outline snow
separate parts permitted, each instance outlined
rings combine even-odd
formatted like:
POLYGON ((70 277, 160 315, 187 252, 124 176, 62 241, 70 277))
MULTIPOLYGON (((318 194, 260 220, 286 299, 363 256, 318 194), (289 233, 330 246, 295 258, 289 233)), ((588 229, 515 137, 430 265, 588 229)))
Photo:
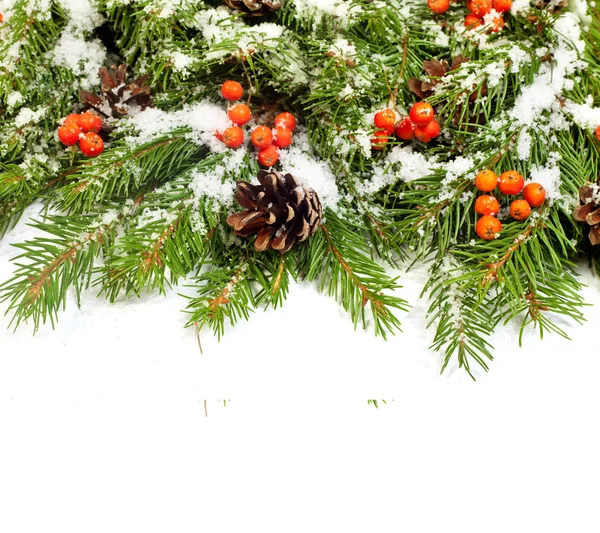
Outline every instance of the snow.
POLYGON ((214 151, 218 152, 229 150, 225 145, 214 136, 216 131, 222 131, 232 125, 228 118, 225 108, 209 102, 204 101, 190 106, 185 106, 180 110, 168 112, 155 108, 149 108, 131 117, 121 121, 123 129, 132 126, 138 131, 138 135, 127 137, 128 143, 133 146, 147 143, 158 137, 163 136, 182 128, 191 128, 191 133, 187 136, 196 143, 209 146, 214 151))
POLYGON ((560 184, 561 183, 560 176, 560 169, 557 165, 551 166, 542 166, 532 165, 529 174, 529 178, 526 183, 534 182, 543 186, 546 191, 546 198, 548 199, 550 204, 561 199, 560 184))
MULTIPOLYGON (((240 54, 245 55, 252 53, 257 45, 271 44, 276 45, 276 41, 270 43, 268 42, 280 38, 285 30, 285 27, 272 23, 266 22, 251 26, 246 26, 238 17, 234 17, 232 11, 223 5, 218 7, 201 11, 195 15, 193 26, 201 32, 205 40, 213 47, 221 45, 225 42, 229 43, 234 35, 239 37, 237 44, 237 50, 240 54)), ((221 49, 212 50, 206 53, 206 59, 220 59, 229 57, 231 50, 226 46, 221 49)))
POLYGON ((346 0, 292 0, 294 6, 297 12, 300 17, 314 17, 314 21, 315 27, 322 20, 324 16, 332 16, 336 18, 339 24, 343 25, 347 25, 351 19, 351 16, 360 13, 360 6, 354 6, 346 0))
POLYGON ((16 91, 12 91, 12 92, 8 94, 6 101, 9 108, 12 108, 16 106, 21 102, 22 102, 24 98, 22 94, 20 92, 16 91))
POLYGON ((32 109, 26 107, 22 108, 14 119, 14 124, 18 129, 28 124, 38 122, 41 117, 47 112, 46 108, 41 108, 34 112, 32 109))
MULTIPOLYGON (((59 523, 61 533, 113 531, 176 532, 206 531, 243 532, 257 522, 262 532, 299 531, 460 531, 464 533, 515 531, 515 515, 522 531, 592 531, 598 523, 596 510, 597 492, 589 481, 600 478, 599 437, 595 424, 599 399, 600 351, 589 342, 590 326, 600 321, 600 281, 584 272, 588 325, 566 327, 572 341, 527 330, 519 349, 517 324, 510 324, 493 336, 496 357, 488 374, 481 373, 477 384, 453 368, 440 376, 441 356, 428 351, 433 332, 425 330, 425 302, 417 296, 428 276, 423 268, 402 275, 402 293, 415 307, 402 317, 404 332, 385 341, 355 328, 334 301, 305 284, 293 284, 284 307, 256 313, 227 331, 220 343, 206 329, 201 332, 203 355, 199 351, 193 330, 183 328, 182 287, 111 304, 91 290, 83 293, 82 308, 76 308, 72 293, 54 331, 47 325, 34 337, 26 325, 14 334, 0 312, 0 458, 1 532, 47 531, 59 523), (290 342, 290 324, 302 324, 302 340, 290 342), (312 512, 297 514, 298 502, 308 500, 312 512), (377 408, 367 405, 366 398, 388 399, 377 408), (485 468, 464 468, 461 457, 485 468), (470 494, 469 512, 465 512, 464 494, 470 494), (268 331, 269 342, 255 341, 268 331), (492 512, 498 508, 512 509, 509 513, 492 512), (98 512, 99 502, 111 512, 98 512)), ((34 235, 23 219, 0 245, 0 279, 6 279, 13 270, 7 259, 18 252, 7 244, 34 235)))
POLYGON ((185 77, 189 75, 188 67, 189 67, 195 62, 194 58, 179 51, 173 51, 169 53, 169 54, 174 70, 181 73, 185 77))
POLYGON ((283 173, 290 173, 296 177, 301 183, 308 185, 317 192, 323 208, 330 208, 335 210, 337 205, 340 200, 340 194, 336 184, 336 179, 327 162, 319 160, 310 154, 309 146, 307 137, 305 133, 297 133, 294 137, 293 143, 288 149, 280 150, 280 158, 281 168, 283 173))
POLYGON ((98 84, 98 70, 104 64, 106 57, 106 51, 99 39, 89 39, 86 35, 103 23, 104 19, 94 8, 88 0, 60 0, 61 5, 69 15, 67 24, 54 48, 49 54, 56 65, 67 67, 79 78, 81 88, 87 90, 98 84))

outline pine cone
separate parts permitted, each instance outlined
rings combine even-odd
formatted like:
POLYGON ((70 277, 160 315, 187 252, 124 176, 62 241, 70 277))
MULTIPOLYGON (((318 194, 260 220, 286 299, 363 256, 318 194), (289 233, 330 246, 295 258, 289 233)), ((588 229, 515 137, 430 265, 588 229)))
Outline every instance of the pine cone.
POLYGON ((92 108, 105 117, 119 118, 128 115, 130 105, 137 105, 143 110, 151 105, 151 87, 144 85, 150 76, 142 76, 126 84, 127 64, 110 66, 110 71, 105 67, 99 68, 99 76, 101 80, 101 95, 97 95, 87 91, 82 91, 80 95, 82 102, 88 107, 92 108))
POLYGON ((246 211, 230 215, 226 222, 235 229, 235 235, 246 236, 257 233, 253 248, 257 251, 266 251, 269 247, 283 254, 297 243, 304 241, 315 233, 321 222, 322 208, 317 193, 312 189, 299 183, 291 174, 282 175, 278 172, 261 170, 258 175, 259 185, 253 185, 245 181, 238 181, 235 199, 246 211))
POLYGON ((281 1, 277 0, 223 0, 225 5, 246 15, 253 16, 262 16, 269 12, 280 9, 281 5, 281 1))
POLYGON ((560 13, 563 9, 568 6, 570 0, 534 0, 534 4, 537 8, 546 10, 550 12, 560 13))
POLYGON ((446 60, 431 60, 423 62, 423 68, 430 77, 429 81, 423 82, 417 78, 411 78, 407 81, 410 90, 421 99, 425 99, 434 94, 434 89, 438 84, 442 82, 442 78, 449 72, 457 69, 463 63, 469 62, 471 59, 458 54, 453 60, 450 66, 446 60))
POLYGON ((592 245, 600 244, 600 187, 596 185, 586 185, 580 188, 579 195, 580 206, 575 209, 573 215, 576 221, 584 223, 589 226, 589 239, 592 245))

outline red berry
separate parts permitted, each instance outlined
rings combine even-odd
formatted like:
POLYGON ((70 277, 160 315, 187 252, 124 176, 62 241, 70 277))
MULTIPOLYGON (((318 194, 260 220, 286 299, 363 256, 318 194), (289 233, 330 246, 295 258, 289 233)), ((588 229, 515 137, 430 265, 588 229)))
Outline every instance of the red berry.
POLYGON ((77 125, 73 124, 66 124, 59 127, 58 130, 58 136, 61 142, 66 146, 73 146, 79 141, 79 137, 81 133, 80 129, 77 125))
POLYGON ((223 142, 230 148, 236 148, 240 147, 243 143, 244 139, 244 132, 239 126, 233 126, 228 128, 223 132, 222 137, 223 142))
POLYGON ((531 206, 526 200, 518 199, 513 201, 510 205, 510 213, 512 217, 516 220, 524 220, 530 215, 531 211, 531 206))
POLYGON ((251 111, 249 107, 245 104, 237 104, 229 109, 228 114, 229 119, 235 124, 239 126, 243 125, 250 121, 252 117, 251 111))
POLYGON ((414 131, 415 127, 409 117, 405 117, 397 124, 395 128, 395 132, 396 136, 402 140, 409 141, 414 138, 414 131))
POLYGON ((493 196, 489 195, 482 195, 478 196, 475 202, 474 207, 475 212, 484 215, 495 215, 499 212, 500 208, 500 204, 493 196))
POLYGON ((491 33, 495 33, 501 31, 504 27, 504 21, 503 16, 499 13, 492 21, 492 26, 489 31, 491 33))
POLYGON ((418 102, 413 105, 409 113, 409 117, 415 126, 424 126, 430 122, 434 117, 434 111, 431 105, 425 102, 418 102))
POLYGON ((530 206, 534 207, 538 207, 544 203, 546 196, 546 192, 542 185, 535 183, 528 183, 524 188, 522 192, 524 200, 527 201, 530 206))
POLYGON ((514 195, 518 194, 522 191, 524 184, 524 180, 522 176, 518 171, 511 170, 501 174, 499 178, 499 187, 500 191, 504 194, 510 195, 514 195))
POLYGON ((391 109, 385 109, 376 113, 374 117, 374 123, 376 127, 382 129, 387 132, 392 131, 394 127, 396 120, 395 112, 391 109))
POLYGON ((254 146, 259 149, 264 149, 271 145, 273 141, 273 137, 271 129, 265 126, 257 126, 252 132, 251 136, 251 140, 254 146))
POLYGON ((101 137, 97 133, 91 132, 87 132, 80 140, 80 148, 83 154, 89 157, 95 157, 101 154, 104 148, 104 143, 101 137))
POLYGON ((498 177, 493 171, 489 170, 481 170, 477 175, 475 179, 475 184, 476 188, 483 192, 489 192, 493 191, 496 187, 498 182, 498 177))
POLYGON ((600 142, 600 126, 598 126, 595 131, 595 136, 597 141, 600 142))
POLYGON ((275 165, 278 160, 279 155, 278 154, 278 149, 273 144, 263 149, 259 150, 258 155, 258 160, 260 164, 267 167, 271 167, 275 165))
POLYGON ((467 9, 477 16, 482 17, 491 11, 492 7, 492 0, 467 0, 467 9))
POLYGON ((275 127, 283 127, 291 131, 291 132, 295 131, 297 124, 296 118, 291 113, 287 112, 282 112, 276 116, 274 123, 275 127))
POLYGON ((1 12, 0 15, 0 23, 3 22, 3 16, 1 12))
POLYGON ((502 224, 494 217, 490 215, 485 215, 480 218, 476 224, 476 231, 479 237, 485 240, 491 240, 495 239, 497 234, 499 234, 502 228, 502 224))
POLYGON ((427 4, 430 10, 437 14, 445 13, 449 9, 450 5, 450 0, 428 0, 427 4))
POLYGON ((493 0, 493 7, 496 11, 500 13, 504 13, 509 11, 512 5, 512 0, 493 0))
POLYGON ((81 124, 80 123, 81 119, 81 115, 79 114, 74 113, 66 116, 63 122, 64 125, 71 124, 73 124, 81 128, 81 124))
POLYGON ((96 114, 90 111, 87 111, 80 116, 79 125, 83 133, 93 132, 95 133, 99 133, 101 129, 102 125, 102 119, 96 114))
POLYGON ((472 29, 480 26, 483 24, 483 20, 479 17, 473 14, 470 14, 465 17, 464 25, 469 29, 472 29))
POLYGON ((439 136, 440 132, 440 126, 438 122, 433 118, 429 123, 424 126, 417 126, 414 131, 415 137, 419 140, 426 143, 439 136))
POLYGON ((291 145, 293 135, 291 131, 286 128, 281 127, 277 127, 272 130, 273 135, 273 139, 272 144, 279 148, 285 148, 291 145))
POLYGON ((388 135, 383 131, 377 131, 371 139, 372 149, 377 150, 381 150, 385 147, 388 142, 388 135))
POLYGON ((242 97, 243 93, 243 89, 240 83, 232 80, 227 80, 222 84, 221 89, 221 93, 224 98, 231 101, 237 101, 242 97))

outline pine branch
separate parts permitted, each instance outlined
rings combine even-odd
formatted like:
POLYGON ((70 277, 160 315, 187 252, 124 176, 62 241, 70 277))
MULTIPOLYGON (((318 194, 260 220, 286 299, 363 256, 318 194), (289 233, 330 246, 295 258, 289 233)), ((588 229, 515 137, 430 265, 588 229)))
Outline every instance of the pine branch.
POLYGON ((120 214, 108 212, 69 217, 49 215, 42 221, 34 221, 31 225, 35 228, 51 234, 53 238, 37 237, 30 241, 13 245, 25 251, 14 259, 18 268, 13 278, 0 286, 0 302, 9 301, 6 313, 13 313, 12 323, 17 327, 20 323, 32 319, 35 331, 49 319, 54 326, 60 308, 66 305, 67 291, 72 286, 75 290, 77 302, 79 305, 81 291, 90 285, 95 260, 104 248, 114 240, 116 226, 131 212, 137 208, 143 197, 139 197, 129 210, 120 214))

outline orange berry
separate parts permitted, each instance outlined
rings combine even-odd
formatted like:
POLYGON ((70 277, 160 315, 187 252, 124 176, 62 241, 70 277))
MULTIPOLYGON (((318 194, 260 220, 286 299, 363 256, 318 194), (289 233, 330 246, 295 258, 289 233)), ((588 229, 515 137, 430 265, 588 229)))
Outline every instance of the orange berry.
POLYGON ((492 0, 468 0, 466 5, 468 10, 478 17, 482 17, 491 11, 492 7, 492 0))
POLYGON ((397 137, 403 140, 408 141, 414 139, 414 131, 415 127, 413 123, 409 117, 405 117, 396 125, 395 129, 395 133, 397 137))
POLYGON ((273 137, 271 129, 265 126, 257 126, 252 132, 251 136, 251 140, 254 146, 259 149, 264 149, 271 145, 273 141, 273 137))
POLYGON ((491 33, 495 33, 501 31, 504 27, 504 21, 503 16, 500 14, 494 18, 492 22, 492 26, 489 31, 491 33))
POLYGON ((0 15, 0 23, 3 22, 3 16, 1 12, 0 15))
POLYGON ((518 194, 522 191, 524 184, 524 180, 520 173, 514 170, 510 170, 501 174, 499 178, 499 185, 500 191, 504 194, 510 195, 514 195, 518 194))
POLYGON ((475 180, 475 184, 476 188, 483 192, 489 192, 493 191, 496 187, 498 182, 498 177, 493 171, 489 170, 483 170, 477 174, 475 180))
POLYGON ((427 4, 429 9, 435 13, 440 14, 444 13, 449 10, 450 4, 450 0, 428 0, 427 4))
POLYGON ((434 111, 431 105, 425 102, 418 102, 413 105, 409 113, 409 116, 412 122, 417 126, 424 126, 428 124, 434 117, 434 111))
POLYGON ((81 128, 81 124, 80 123, 81 119, 81 115, 79 114, 73 113, 68 115, 67 115, 63 121, 64 126, 65 125, 69 124, 73 124, 81 128))
POLYGON ((387 132, 393 131, 396 120, 395 112, 391 109, 385 109, 376 113, 374 117, 374 123, 376 127, 382 129, 387 132))
POLYGON ((440 126, 438 122, 433 118, 429 123, 424 126, 419 126, 415 127, 414 132, 414 136, 420 141, 427 143, 431 141, 434 138, 438 137, 440 133, 440 126))
POLYGON ((279 148, 285 148, 291 145, 293 136, 292 132, 286 128, 281 127, 277 127, 272 130, 273 135, 273 139, 272 144, 279 148))
POLYGON ((227 80, 222 84, 221 89, 221 93, 224 98, 231 101, 235 101, 240 99, 243 94, 243 89, 240 83, 232 80, 227 80))
POLYGON ((372 149, 377 150, 382 150, 387 144, 389 139, 387 133, 384 131, 377 131, 371 139, 372 149))
POLYGON ((600 126, 598 126, 595 131, 595 136, 597 141, 600 142, 600 126))
POLYGON ((497 234, 502 230, 502 225, 498 219, 490 215, 485 215, 480 218, 476 224, 476 232, 479 237, 485 240, 491 240, 495 239, 497 234))
POLYGON ((277 163, 279 155, 278 154, 278 150, 273 144, 263 149, 259 150, 258 155, 258 160, 260 164, 267 167, 271 167, 277 163))
POLYGON ((244 139, 244 133, 242 129, 238 126, 233 126, 226 129, 222 134, 222 139, 226 146, 232 148, 236 148, 240 147, 243 143, 244 139))
POLYGON ((88 132, 81 138, 79 143, 82 153, 88 157, 95 157, 101 154, 104 148, 104 143, 101 137, 97 133, 93 132, 88 132))
POLYGON ((497 215, 500 209, 500 204, 493 196, 489 195, 482 195, 476 198, 474 208, 475 212, 484 215, 497 215))
POLYGON ((497 12, 501 13, 504 13, 509 11, 512 5, 512 0, 493 0, 492 5, 493 3, 493 7, 497 12))
POLYGON ((91 111, 87 111, 80 116, 79 125, 83 133, 88 133, 90 132, 99 133, 101 129, 102 125, 102 119, 95 113, 91 111))
POLYGON ((473 14, 470 14, 465 17, 464 24, 468 29, 473 29, 482 25, 483 24, 483 20, 479 17, 473 14))
POLYGON ((513 201, 510 205, 510 213, 512 217, 516 220, 524 220, 530 215, 531 211, 531 206, 526 200, 518 199, 513 201))
POLYGON ((66 146, 71 146, 75 145, 79 141, 79 137, 81 133, 80 128, 75 124, 65 124, 58 128, 58 136, 61 142, 66 146))
POLYGON ((252 117, 251 109, 245 104, 236 104, 229 109, 228 114, 229 119, 235 124, 239 126, 243 125, 250 121, 252 117))
POLYGON ((288 112, 284 112, 277 115, 274 122, 275 127, 283 127, 293 132, 295 131, 297 124, 296 117, 295 119, 294 115, 288 112))
POLYGON ((546 192, 544 188, 540 184, 536 183, 529 183, 524 187, 523 192, 523 198, 527 201, 530 206, 534 207, 538 207, 544 203, 546 196, 546 192))

